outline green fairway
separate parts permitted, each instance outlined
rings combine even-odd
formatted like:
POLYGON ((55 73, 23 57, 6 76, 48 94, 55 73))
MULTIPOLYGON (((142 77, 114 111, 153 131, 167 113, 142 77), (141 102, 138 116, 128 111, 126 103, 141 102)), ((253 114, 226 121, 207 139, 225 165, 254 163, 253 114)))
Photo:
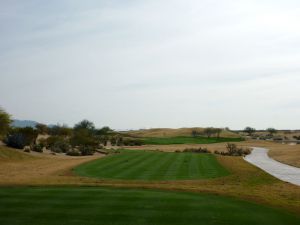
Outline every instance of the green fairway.
POLYGON ((280 211, 252 203, 230 198, 205 194, 200 194, 167 192, 151 190, 142 190, 95 188, 0 188, 0 224, 5 225, 117 225, 187 225, 214 224, 218 225, 222 224, 231 225, 264 225, 268 224, 277 225, 293 225, 300 224, 299 217, 280 211))
POLYGON ((203 179, 214 178, 230 174, 218 162, 213 154, 178 153, 169 153, 150 151, 137 151, 123 150, 124 153, 113 155, 78 166, 74 170, 76 174, 83 176, 111 179, 136 180, 184 180, 203 179))
POLYGON ((240 138, 219 138, 213 137, 209 138, 205 137, 166 137, 162 138, 158 137, 150 137, 148 138, 143 138, 143 144, 148 145, 161 145, 180 144, 208 144, 226 142, 238 142, 243 140, 240 138))

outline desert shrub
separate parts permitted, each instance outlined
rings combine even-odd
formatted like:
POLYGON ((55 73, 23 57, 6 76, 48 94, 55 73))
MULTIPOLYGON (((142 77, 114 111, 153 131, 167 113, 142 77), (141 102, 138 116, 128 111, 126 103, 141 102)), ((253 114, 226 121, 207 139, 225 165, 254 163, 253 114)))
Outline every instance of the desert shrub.
POLYGON ((123 137, 119 137, 117 141, 117 146, 123 146, 124 145, 123 141, 123 137))
POLYGON ((81 156, 81 155, 80 151, 76 150, 72 149, 74 150, 69 150, 66 154, 70 156, 81 156))
POLYGON ((224 151, 218 152, 220 151, 216 151, 213 153, 227 156, 242 156, 247 155, 251 153, 250 149, 246 148, 246 149, 239 147, 238 148, 236 144, 228 143, 226 147, 227 148, 227 152, 222 152, 224 151))
POLYGON ((33 144, 31 149, 36 152, 41 152, 39 153, 43 152, 43 145, 37 144, 34 145, 33 144))
POLYGON ((200 148, 188 148, 184 149, 183 153, 184 152, 195 153, 210 153, 207 148, 203 148, 199 147, 200 148))
POLYGON ((113 135, 110 139, 111 145, 114 146, 117 144, 117 138, 114 136, 113 135))
POLYGON ((71 148, 71 145, 66 141, 62 141, 58 142, 55 142, 50 148, 51 151, 58 153, 64 153, 68 152, 71 148))
POLYGON ((23 134, 19 133, 15 133, 15 134, 8 135, 6 139, 4 141, 7 145, 8 146, 13 148, 22 149, 26 146, 27 143, 25 138, 23 134))
POLYGON ((68 140, 62 137, 58 136, 52 136, 47 139, 45 145, 46 143, 47 148, 48 148, 53 152, 60 153, 64 153, 68 152, 71 148, 71 146, 68 140))
POLYGON ((22 149, 26 146, 32 145, 34 144, 38 134, 37 134, 36 130, 30 127, 26 127, 24 128, 17 128, 11 129, 9 135, 6 137, 5 142, 9 147, 11 147, 15 148, 22 149))
POLYGON ((126 146, 139 146, 143 145, 143 140, 135 138, 126 138, 123 140, 123 144, 126 146))
POLYGON ((91 146, 81 146, 80 145, 79 150, 81 153, 81 155, 85 156, 86 155, 93 155, 95 153, 96 149, 95 147, 91 146))
POLYGON ((75 131, 74 132, 74 133, 70 140, 71 143, 73 147, 78 146, 98 146, 99 142, 99 141, 95 136, 90 133, 92 132, 86 129, 79 129, 75 131))

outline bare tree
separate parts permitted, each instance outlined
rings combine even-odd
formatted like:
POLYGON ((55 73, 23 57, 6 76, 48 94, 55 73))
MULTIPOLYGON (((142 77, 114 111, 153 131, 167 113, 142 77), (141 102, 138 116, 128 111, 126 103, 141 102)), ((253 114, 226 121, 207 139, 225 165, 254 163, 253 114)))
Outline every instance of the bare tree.
POLYGON ((250 127, 246 127, 244 130, 245 134, 246 133, 250 136, 256 131, 255 128, 250 127))

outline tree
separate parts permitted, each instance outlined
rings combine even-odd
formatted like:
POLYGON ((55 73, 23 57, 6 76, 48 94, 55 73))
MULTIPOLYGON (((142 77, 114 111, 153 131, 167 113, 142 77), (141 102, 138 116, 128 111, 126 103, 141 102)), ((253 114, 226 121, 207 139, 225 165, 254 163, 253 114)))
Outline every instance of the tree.
POLYGON ((74 130, 76 130, 85 129, 90 131, 94 131, 95 129, 94 123, 88 120, 82 120, 82 121, 78 123, 74 126, 74 130))
POLYGON ((96 131, 97 135, 106 135, 113 131, 110 127, 106 126, 105 126, 101 128, 96 131))
POLYGON ((71 136, 72 134, 72 129, 68 127, 68 126, 64 124, 65 125, 61 125, 57 124, 59 125, 55 125, 51 127, 48 127, 47 129, 49 134, 55 136, 71 136))
POLYGON ((192 130, 192 136, 195 137, 199 136, 201 134, 196 130, 192 130))
POLYGON ((222 129, 220 128, 214 128, 214 132, 217 137, 218 138, 219 138, 222 131, 222 129))
POLYGON ((245 134, 246 133, 250 136, 256 131, 255 128, 250 127, 246 127, 244 130, 245 134))
POLYGON ((35 126, 37 130, 38 134, 46 134, 48 132, 48 128, 47 125, 41 123, 37 123, 39 124, 35 124, 37 125, 35 126))
POLYGON ((0 137, 3 136, 4 136, 8 133, 10 126, 11 121, 12 123, 11 117, 4 109, 0 108, 0 137))
POLYGON ((270 134, 271 135, 273 136, 276 132, 277 134, 277 130, 274 128, 267 128, 267 130, 270 134))
POLYGON ((203 131, 203 134, 207 136, 209 138, 213 135, 215 131, 214 132, 214 128, 210 127, 207 127, 209 128, 205 128, 203 131))

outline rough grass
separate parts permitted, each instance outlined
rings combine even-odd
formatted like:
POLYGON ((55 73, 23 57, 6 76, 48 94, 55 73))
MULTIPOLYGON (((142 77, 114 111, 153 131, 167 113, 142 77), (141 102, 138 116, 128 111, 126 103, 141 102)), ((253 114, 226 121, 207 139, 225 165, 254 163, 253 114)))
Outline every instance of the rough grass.
POLYGON ((143 138, 143 144, 148 145, 162 145, 181 144, 210 144, 214 143, 231 142, 239 142, 243 140, 240 138, 226 138, 222 137, 218 138, 214 137, 209 138, 205 137, 190 137, 180 136, 178 137, 163 137, 165 138, 157 137, 153 137, 143 138))
POLYGON ((79 166, 74 169, 75 173, 79 175, 92 177, 113 179, 134 180, 189 180, 214 178, 224 176, 230 174, 217 161, 214 155, 210 154, 180 153, 171 153, 147 151, 136 151, 122 150, 123 153, 106 157, 102 159, 96 160, 79 166))
POLYGON ((19 225, 55 225, 59 224, 68 225, 108 225, 112 224, 117 225, 170 225, 183 225, 187 224, 192 225, 206 224, 217 225, 221 224, 242 225, 264 225, 268 224, 277 225, 295 225, 300 223, 300 218, 283 211, 276 210, 271 208, 248 202, 231 198, 206 194, 201 194, 170 192, 150 190, 90 188, 0 188, 0 224, 19 225))
POLYGON ((18 150, 10 148, 4 146, 0 146, 0 162, 9 161, 16 161, 32 159, 36 158, 34 157, 29 154, 24 153, 22 150, 18 150))

